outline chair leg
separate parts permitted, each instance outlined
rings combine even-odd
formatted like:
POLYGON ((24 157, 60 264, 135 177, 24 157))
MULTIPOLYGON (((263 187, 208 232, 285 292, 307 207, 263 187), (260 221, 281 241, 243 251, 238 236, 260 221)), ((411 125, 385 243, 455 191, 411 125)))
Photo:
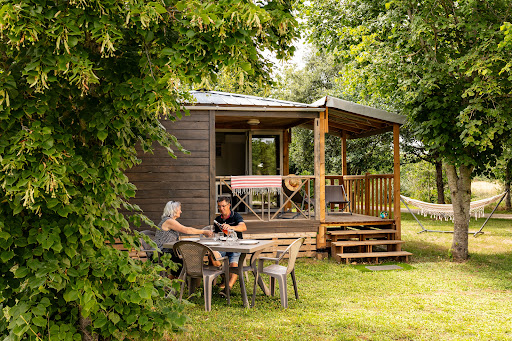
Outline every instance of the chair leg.
POLYGON ((275 294, 275 279, 276 278, 272 277, 270 279, 271 292, 271 296, 274 296, 275 294))
POLYGON ((288 306, 287 290, 286 279, 286 274, 282 275, 277 276, 280 293, 280 296, 281 304, 283 308, 287 308, 288 306))
POLYGON ((211 311, 211 307, 212 291, 214 277, 203 277, 204 297, 205 307, 205 311, 211 311))
POLYGON ((295 293, 296 300, 300 299, 299 298, 297 284, 295 274, 293 269, 290 274, 291 274, 292 281, 295 293))
POLYGON ((225 287, 227 298, 227 302, 229 306, 230 304, 230 292, 229 281, 230 275, 229 260, 226 258, 224 261, 224 269, 225 287))
POLYGON ((180 289, 180 293, 179 300, 181 303, 182 299, 182 298, 184 290, 186 283, 186 278, 182 279, 182 281, 180 289))

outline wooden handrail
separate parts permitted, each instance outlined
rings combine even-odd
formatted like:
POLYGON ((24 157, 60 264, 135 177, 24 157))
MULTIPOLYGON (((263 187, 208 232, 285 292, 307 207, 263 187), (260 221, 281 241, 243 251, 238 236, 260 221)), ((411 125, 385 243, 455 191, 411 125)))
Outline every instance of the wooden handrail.
MULTIPOLYGON (((394 198, 394 189, 393 174, 367 174, 363 175, 325 175, 325 181, 326 185, 338 185, 343 184, 347 195, 350 200, 351 209, 353 213, 361 214, 378 217, 382 211, 387 211, 390 218, 394 219, 395 200, 401 200, 398 198, 394 198)), ((279 213, 283 211, 286 206, 291 206, 299 213, 302 218, 311 219, 311 203, 308 204, 308 210, 301 210, 283 196, 284 200, 271 215, 269 211, 269 220, 278 219, 279 213)), ((311 188, 314 187, 315 176, 283 176, 283 180, 289 177, 295 177, 301 179, 301 190, 311 195, 311 188)), ((229 184, 231 176, 218 176, 216 179, 218 184, 229 184)), ((338 204, 331 204, 331 210, 338 210, 338 204)), ((260 216, 250 208, 248 209, 261 220, 263 216, 260 216)), ((217 195, 221 189, 217 187, 217 195)))
MULTIPOLYGON (((336 185, 343 184, 351 203, 352 212, 372 216, 379 216, 382 211, 388 211, 390 219, 394 217, 394 200, 400 200, 393 197, 393 174, 367 174, 361 175, 326 175, 326 184, 331 185, 336 185)), ((334 210, 337 208, 335 204, 331 204, 331 209, 334 210)))

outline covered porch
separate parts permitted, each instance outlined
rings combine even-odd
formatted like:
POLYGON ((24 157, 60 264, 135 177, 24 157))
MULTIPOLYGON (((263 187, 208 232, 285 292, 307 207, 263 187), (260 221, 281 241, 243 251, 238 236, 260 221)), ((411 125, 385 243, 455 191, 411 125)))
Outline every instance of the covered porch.
POLYGON ((130 180, 138 189, 133 203, 138 205, 152 221, 159 222, 165 202, 172 200, 181 202, 183 213, 179 221, 184 225, 198 227, 209 225, 218 214, 216 202, 219 196, 226 195, 232 197, 234 209, 243 215, 248 226, 247 237, 274 238, 285 241, 302 236, 309 238, 308 248, 302 255, 309 256, 329 251, 335 256, 348 250, 340 244, 353 244, 358 240, 360 251, 369 251, 369 246, 385 239, 390 242, 392 251, 401 251, 400 214, 400 169, 399 136, 400 128, 406 117, 327 96, 312 104, 298 103, 244 95, 210 91, 191 91, 197 102, 185 105, 190 115, 183 114, 180 120, 163 120, 162 125, 191 153, 172 158, 164 148, 156 146, 154 153, 141 155, 142 163, 127 172, 130 180), (394 169, 392 174, 348 174, 347 157, 347 141, 381 133, 393 131, 393 155, 394 169), (314 170, 312 175, 290 175, 290 146, 293 127, 306 128, 313 132, 313 155, 309 160, 314 170), (231 181, 233 177, 254 176, 277 176, 282 182, 278 191, 265 195, 238 196, 233 193, 231 181), (341 174, 326 174, 325 141, 326 133, 340 137, 341 174), (329 196, 333 189, 340 189, 342 184, 345 194, 345 204, 330 201, 329 196), (286 180, 299 180, 297 187, 286 190, 286 180), (357 231, 378 229, 392 231, 384 234, 357 231), (384 210, 389 214, 384 220, 378 216, 384 210))
MULTIPOLYGON (((248 227, 250 236, 275 235, 298 236, 302 233, 315 233, 314 240, 316 251, 321 252, 326 251, 337 252, 332 244, 331 231, 358 229, 382 229, 393 230, 386 237, 392 240, 401 240, 399 191, 400 185, 399 126, 406 121, 403 116, 341 100, 328 96, 310 105, 231 94, 205 92, 197 96, 199 101, 215 103, 216 159, 215 197, 226 195, 231 196, 235 210, 243 215, 248 227), (393 131, 393 150, 394 170, 393 174, 377 174, 349 175, 347 171, 347 140, 388 132, 393 131), (304 127, 314 132, 314 156, 311 161, 314 165, 314 174, 309 176, 289 174, 289 147, 292 127, 304 127), (281 194, 251 195, 243 197, 234 193, 231 184, 231 176, 280 175, 284 181, 281 194), (325 171, 325 134, 339 135, 343 174, 327 175, 325 171), (330 203, 325 191, 342 184, 349 204, 344 211, 342 204, 330 203), (253 150, 264 142, 274 151, 264 159, 253 150), (227 141, 234 134, 239 134, 239 147, 230 149, 227 141), (285 182, 292 179, 300 179, 300 185, 292 190, 286 189, 285 182), (246 161, 231 166, 233 153, 246 161), (379 216, 384 210, 388 216, 384 219, 379 216)), ((401 251, 401 243, 394 243, 392 251, 401 251)))

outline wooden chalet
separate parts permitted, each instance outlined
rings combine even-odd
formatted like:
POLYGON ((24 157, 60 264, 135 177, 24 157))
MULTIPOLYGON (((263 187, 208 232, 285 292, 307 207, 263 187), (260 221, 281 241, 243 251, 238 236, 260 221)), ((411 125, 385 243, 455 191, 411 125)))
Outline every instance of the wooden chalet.
POLYGON ((221 195, 232 196, 234 208, 243 215, 248 228, 244 238, 279 239, 278 250, 295 238, 305 236, 307 240, 301 252, 302 256, 320 256, 329 253, 339 261, 357 259, 377 260, 388 257, 406 257, 411 254, 401 249, 399 130, 406 117, 328 96, 312 104, 307 104, 213 91, 192 91, 197 102, 186 106, 191 113, 176 121, 162 120, 163 125, 191 154, 176 153, 177 158, 170 157, 164 149, 157 146, 154 153, 141 155, 142 163, 127 172, 128 177, 138 188, 136 196, 132 201, 140 206, 148 217, 158 224, 166 202, 170 200, 181 201, 183 213, 180 220, 184 225, 200 227, 210 224, 216 215, 216 198, 221 195), (347 175, 346 140, 387 132, 394 131, 394 174, 381 174, 347 175), (300 186, 292 192, 270 195, 249 195, 245 198, 235 195, 230 186, 231 176, 254 175, 280 175, 285 180, 292 177, 299 179, 300 186), (291 140, 291 128, 299 126, 314 130, 314 176, 294 176, 289 174, 289 144, 291 140), (343 173, 338 175, 325 175, 325 133, 341 137, 342 165, 343 173), (326 189, 343 184, 350 205, 342 212, 340 204, 333 203, 326 205, 326 189), (383 219, 378 216, 383 211, 387 211, 390 217, 383 219), (302 200, 295 200, 298 195, 302 200))

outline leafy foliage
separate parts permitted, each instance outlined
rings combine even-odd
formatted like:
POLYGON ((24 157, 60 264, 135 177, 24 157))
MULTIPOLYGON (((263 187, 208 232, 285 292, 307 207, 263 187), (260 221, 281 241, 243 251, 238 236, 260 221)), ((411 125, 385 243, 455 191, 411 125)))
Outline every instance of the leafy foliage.
POLYGON ((80 339, 90 333, 111 339, 161 338, 163 331, 179 327, 185 320, 181 306, 172 300, 162 298, 170 282, 157 274, 162 268, 140 263, 107 244, 120 240, 126 248, 139 247, 138 236, 133 234, 121 210, 136 211, 130 217, 132 224, 152 223, 127 201, 134 196, 136 189, 122 172, 138 163, 136 144, 144 151, 150 151, 153 141, 160 143, 174 156, 174 150, 183 150, 176 138, 166 133, 158 119, 163 116, 173 120, 181 118, 180 103, 188 99, 187 85, 208 80, 224 65, 240 65, 240 72, 249 77, 266 81, 270 63, 262 58, 260 51, 266 48, 283 57, 288 53, 287 47, 294 36, 296 23, 290 12, 291 4, 287 1, 260 2, 227 0, 219 1, 180 1, 168 0, 152 2, 126 1, 71 1, 49 2, 37 0, 12 1, 2 0, 0 4, 0 239, 0 310, 0 334, 14 340, 35 337, 43 339, 80 339))
POLYGON ((459 165, 464 164, 478 168, 499 153, 499 142, 510 128, 510 92, 512 88, 509 71, 510 49, 504 48, 504 35, 500 27, 509 27, 503 22, 512 17, 508 1, 475 2, 471 1, 455 2, 450 1, 440 2, 427 0, 414 3, 406 1, 380 2, 360 0, 349 2, 325 1, 313 1, 308 9, 313 41, 322 47, 333 51, 346 66, 343 72, 350 74, 353 83, 363 83, 368 91, 384 98, 399 95, 403 102, 405 112, 412 117, 419 135, 428 147, 435 149, 452 164, 459 165))
POLYGON ((334 52, 345 65, 344 73, 350 76, 351 84, 363 83, 365 90, 385 98, 398 97, 403 103, 403 111, 411 117, 418 137, 426 147, 437 152, 446 162, 450 174, 448 178, 455 209, 462 214, 455 218, 454 248, 461 251, 454 252, 455 259, 467 259, 467 238, 469 203, 470 197, 467 193, 472 171, 479 171, 495 161, 502 151, 501 145, 512 129, 511 106, 512 77, 510 71, 512 52, 510 48, 510 24, 512 13, 509 1, 500 0, 488 1, 441 1, 425 0, 413 2, 402 0, 389 2, 364 0, 341 2, 330 0, 310 1, 302 12, 309 18, 309 25, 312 29, 311 41, 323 48, 334 52))
MULTIPOLYGON (((354 91, 347 88, 339 79, 342 67, 335 59, 333 55, 314 52, 307 56, 307 60, 304 68, 300 70, 293 68, 286 69, 279 82, 279 87, 273 92, 277 97, 287 100, 305 103, 311 103, 324 96, 329 95, 343 99, 386 108, 391 108, 374 98, 361 99, 354 91)), ((392 134, 384 134, 353 140, 347 141, 347 162, 349 174, 363 174, 367 172, 386 173, 391 173, 393 169, 392 134)), ((314 140, 312 131, 300 128, 292 128, 292 142, 290 146, 290 172, 300 174, 314 174, 314 165, 308 161, 313 159, 314 151, 314 140)), ((331 135, 325 135, 326 174, 342 174, 341 141, 339 137, 331 135)))

